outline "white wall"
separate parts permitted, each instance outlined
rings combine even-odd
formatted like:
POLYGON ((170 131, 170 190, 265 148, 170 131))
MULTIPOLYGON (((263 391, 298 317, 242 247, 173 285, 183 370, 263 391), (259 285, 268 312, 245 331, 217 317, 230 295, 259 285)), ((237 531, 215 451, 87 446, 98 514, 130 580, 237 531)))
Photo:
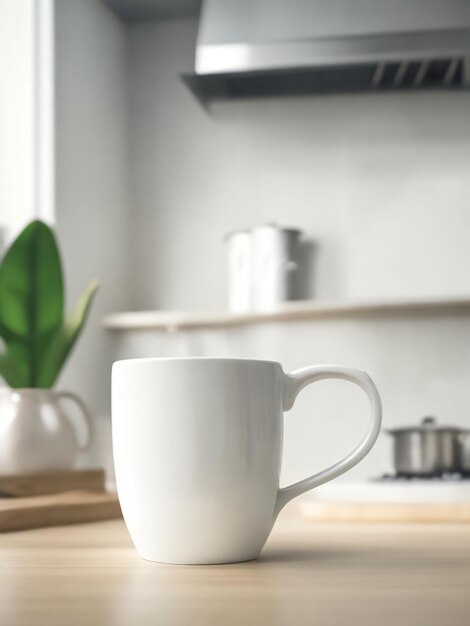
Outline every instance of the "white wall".
POLYGON ((98 277, 102 284, 93 307, 91 318, 60 380, 60 387, 78 391, 96 415, 109 414, 111 339, 101 328, 101 319, 106 312, 128 307, 127 290, 128 247, 127 242, 127 183, 128 167, 127 130, 127 44, 125 27, 100 0, 56 0, 56 214, 58 234, 65 262, 69 309, 91 278, 98 277))
POLYGON ((221 237, 229 230, 271 221, 302 227, 318 244, 313 289, 318 298, 470 294, 469 266, 470 198, 470 92, 374 94, 266 99, 220 103, 205 111, 181 82, 178 74, 192 70, 195 43, 196 21, 136 24, 130 30, 132 221, 132 303, 134 308, 222 308, 225 304, 225 255, 221 237))
MULTIPOLYGON (((312 288, 318 298, 469 295, 470 176, 470 92, 412 93, 286 98, 218 103, 207 113, 180 82, 179 73, 191 71, 196 31, 195 21, 132 25, 130 32, 131 308, 211 309, 225 306, 225 253, 221 237, 229 230, 271 221, 302 227, 318 244, 312 288)), ((416 317, 290 324, 211 332, 190 332, 168 336, 139 332, 117 335, 117 356, 218 355, 279 359, 288 371, 312 363, 339 361, 369 370, 383 393, 385 426, 410 423, 431 412, 443 421, 470 425, 470 321, 464 316, 416 317)), ((365 426, 365 403, 359 392, 342 383, 329 382, 305 392, 286 421, 286 447, 283 481, 295 480, 334 461, 349 450, 365 426)), ((385 435, 369 458, 348 477, 378 475, 390 468, 390 447, 385 435)))

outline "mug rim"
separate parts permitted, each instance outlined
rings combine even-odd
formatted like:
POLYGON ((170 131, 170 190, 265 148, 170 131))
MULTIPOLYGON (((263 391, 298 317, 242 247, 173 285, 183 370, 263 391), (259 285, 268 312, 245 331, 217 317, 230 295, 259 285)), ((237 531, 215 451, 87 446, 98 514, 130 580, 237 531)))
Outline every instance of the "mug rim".
POLYGON ((178 356, 180 357, 145 357, 139 358, 121 359, 114 362, 113 366, 124 363, 129 364, 158 362, 191 361, 233 362, 237 362, 241 363, 245 362, 252 363, 266 363, 281 366, 281 365, 278 361, 263 359, 242 358, 201 356, 192 356, 184 357, 178 356))

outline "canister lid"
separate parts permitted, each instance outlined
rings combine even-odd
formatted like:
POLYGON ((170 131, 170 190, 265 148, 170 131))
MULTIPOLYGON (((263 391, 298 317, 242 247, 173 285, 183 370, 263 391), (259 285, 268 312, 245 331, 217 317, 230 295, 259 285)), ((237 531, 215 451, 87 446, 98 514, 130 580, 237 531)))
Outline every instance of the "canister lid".
POLYGON ((240 229, 236 230, 230 231, 223 236, 223 241, 227 241, 228 240, 234 236, 243 234, 247 235, 251 232, 247 229, 240 229))
POLYGON ((449 425, 442 425, 438 424, 436 418, 431 416, 427 416, 422 419, 420 424, 416 425, 399 427, 391 429, 387 429, 386 432, 392 435, 395 435, 403 433, 410 433, 417 432, 415 433, 434 432, 447 432, 455 434, 458 434, 462 432, 468 432, 467 429, 449 425))
POLYGON ((243 234, 247 235, 253 232, 258 232, 261 230, 267 230, 265 229, 275 230, 289 235, 298 236, 302 235, 304 231, 300 229, 291 227, 284 227, 274 223, 261 224, 263 225, 256 226, 251 229, 241 229, 230 231, 223 236, 223 241, 226 241, 237 235, 241 235, 243 234))
POLYGON ((300 235, 304 232, 300 229, 292 227, 287 227, 281 226, 276 223, 272 222, 273 223, 269 223, 260 225, 253 228, 253 232, 262 229, 273 229, 287 233, 295 235, 300 235))

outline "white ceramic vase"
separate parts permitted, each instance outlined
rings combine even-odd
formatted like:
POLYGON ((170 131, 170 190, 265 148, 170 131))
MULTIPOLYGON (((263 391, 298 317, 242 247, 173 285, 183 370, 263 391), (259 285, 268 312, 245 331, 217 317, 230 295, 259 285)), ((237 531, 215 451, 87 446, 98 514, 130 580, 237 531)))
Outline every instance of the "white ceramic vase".
POLYGON ((87 408, 75 394, 68 392, 57 392, 47 389, 28 388, 19 389, 1 388, 0 393, 0 474, 25 474, 70 469, 75 466, 79 452, 87 449, 91 441, 92 431, 92 420, 87 408), (86 437, 84 442, 80 443, 77 431, 65 410, 65 401, 71 401, 78 406, 86 424, 86 437))

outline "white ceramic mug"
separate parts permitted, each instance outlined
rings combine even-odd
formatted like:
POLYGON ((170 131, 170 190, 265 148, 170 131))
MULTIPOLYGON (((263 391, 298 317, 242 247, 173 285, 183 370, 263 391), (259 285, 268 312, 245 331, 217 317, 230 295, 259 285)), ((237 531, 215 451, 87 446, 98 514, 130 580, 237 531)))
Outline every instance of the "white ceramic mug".
POLYGON ((280 510, 292 498, 342 474, 361 460, 373 446, 381 426, 381 400, 374 383, 365 372, 347 367, 328 365, 307 367, 286 375, 278 362, 255 360, 192 357, 134 359, 114 362, 112 377, 113 446, 118 494, 126 524, 139 554, 150 561, 186 564, 210 564, 245 561, 256 558, 265 543, 280 510), (338 378, 353 382, 364 390, 370 402, 370 425, 362 442, 345 458, 323 471, 286 488, 278 488, 282 448, 282 413, 292 408, 297 393, 308 384, 327 378, 338 378))

